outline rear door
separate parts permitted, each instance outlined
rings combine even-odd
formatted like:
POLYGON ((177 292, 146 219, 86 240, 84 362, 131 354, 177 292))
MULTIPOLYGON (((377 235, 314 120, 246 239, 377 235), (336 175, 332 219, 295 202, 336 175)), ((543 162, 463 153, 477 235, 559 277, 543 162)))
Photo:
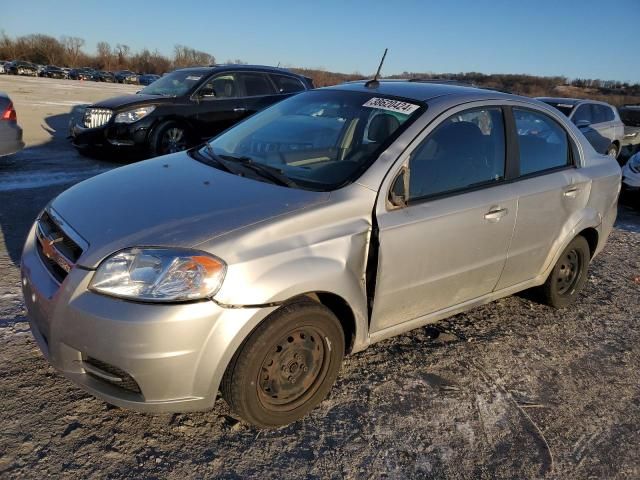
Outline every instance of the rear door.
POLYGON ((574 147, 570 136, 560 123, 541 111, 523 107, 513 107, 513 115, 515 123, 518 166, 517 180, 512 183, 518 198, 518 215, 507 261, 496 290, 506 288, 535 278, 547 267, 562 238, 566 237, 566 230, 572 228, 574 223, 572 215, 585 207, 589 194, 590 180, 576 169, 578 152, 574 147))
MULTIPOLYGON (((408 184, 409 194, 407 205, 400 208, 390 208, 388 202, 379 202, 376 211, 379 233, 378 273, 372 315, 371 332, 379 331, 490 293, 498 281, 506 260, 509 244, 515 223, 517 203, 511 186, 507 179, 504 113, 500 106, 475 108, 459 107, 452 111, 434 128, 428 128, 418 145, 406 154, 402 163, 409 167, 405 173, 400 172, 393 185, 408 184)), ((382 191, 380 197, 384 199, 388 192, 382 191)))
POLYGON ((238 122, 245 116, 246 106, 241 90, 237 73, 231 72, 224 72, 211 76, 196 92, 193 96, 197 113, 197 121, 199 133, 202 140, 209 139, 238 122))

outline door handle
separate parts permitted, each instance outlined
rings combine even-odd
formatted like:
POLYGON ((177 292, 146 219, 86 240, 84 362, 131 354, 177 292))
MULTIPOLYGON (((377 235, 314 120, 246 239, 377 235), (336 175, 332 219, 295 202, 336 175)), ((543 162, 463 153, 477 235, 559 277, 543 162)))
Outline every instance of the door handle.
POLYGON ((564 196, 568 198, 575 198, 577 195, 580 189, 576 187, 568 187, 563 193, 564 196))
POLYGON ((238 108, 234 108, 233 111, 237 113, 245 112, 246 110, 246 108, 242 107, 236 107, 238 108))
POLYGON ((484 216, 485 219, 491 222, 497 222, 508 213, 508 208, 492 207, 484 216))

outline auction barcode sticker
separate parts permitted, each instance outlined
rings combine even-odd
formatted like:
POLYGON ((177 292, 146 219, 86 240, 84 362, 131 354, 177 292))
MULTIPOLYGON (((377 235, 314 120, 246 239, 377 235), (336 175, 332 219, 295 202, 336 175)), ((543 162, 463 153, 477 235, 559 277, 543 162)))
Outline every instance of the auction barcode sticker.
POLYGON ((376 108, 405 114, 410 114, 419 108, 419 105, 401 101, 377 97, 373 97, 366 102, 363 106, 366 107, 376 108))

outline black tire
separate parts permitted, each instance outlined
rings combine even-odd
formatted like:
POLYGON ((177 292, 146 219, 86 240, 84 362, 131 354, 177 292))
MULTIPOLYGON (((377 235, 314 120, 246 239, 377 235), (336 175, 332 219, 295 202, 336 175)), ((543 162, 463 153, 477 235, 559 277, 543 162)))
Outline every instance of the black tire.
POLYGON ((618 148, 615 144, 611 144, 608 148, 606 154, 611 157, 615 159, 617 159, 619 153, 618 148))
POLYGON ((248 423, 264 428, 271 428, 288 424, 301 418, 318 405, 326 396, 334 383, 340 369, 344 353, 344 334, 340 323, 333 313, 321 304, 308 300, 303 300, 281 307, 256 328, 235 354, 223 377, 220 388, 223 397, 235 413, 248 423))
POLYGON ((578 236, 567 246, 560 256, 553 269, 541 290, 544 302, 555 308, 564 308, 573 303, 587 281, 588 267, 590 260, 590 248, 588 243, 584 237, 578 236))
POLYGON ((150 151, 153 156, 159 156, 186 150, 190 145, 190 136, 188 131, 185 127, 174 121, 168 121, 157 126, 152 133, 150 141, 150 151))

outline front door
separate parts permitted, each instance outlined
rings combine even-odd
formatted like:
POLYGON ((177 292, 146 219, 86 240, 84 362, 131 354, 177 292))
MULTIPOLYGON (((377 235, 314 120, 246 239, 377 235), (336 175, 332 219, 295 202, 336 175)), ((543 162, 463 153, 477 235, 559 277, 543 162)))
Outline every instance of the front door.
POLYGON ((245 116, 246 108, 245 101, 240 93, 237 74, 233 73, 222 73, 214 76, 202 85, 194 95, 194 100, 197 104, 197 115, 198 133, 202 141, 207 140, 235 124, 245 116))
POLYGON ((506 258, 515 223, 517 204, 511 184, 505 182, 506 168, 504 116, 501 107, 486 107, 455 113, 440 123, 411 153, 408 158, 409 194, 406 206, 398 209, 378 208, 377 216, 379 245, 378 272, 371 324, 372 333, 490 293, 498 283, 506 258))

